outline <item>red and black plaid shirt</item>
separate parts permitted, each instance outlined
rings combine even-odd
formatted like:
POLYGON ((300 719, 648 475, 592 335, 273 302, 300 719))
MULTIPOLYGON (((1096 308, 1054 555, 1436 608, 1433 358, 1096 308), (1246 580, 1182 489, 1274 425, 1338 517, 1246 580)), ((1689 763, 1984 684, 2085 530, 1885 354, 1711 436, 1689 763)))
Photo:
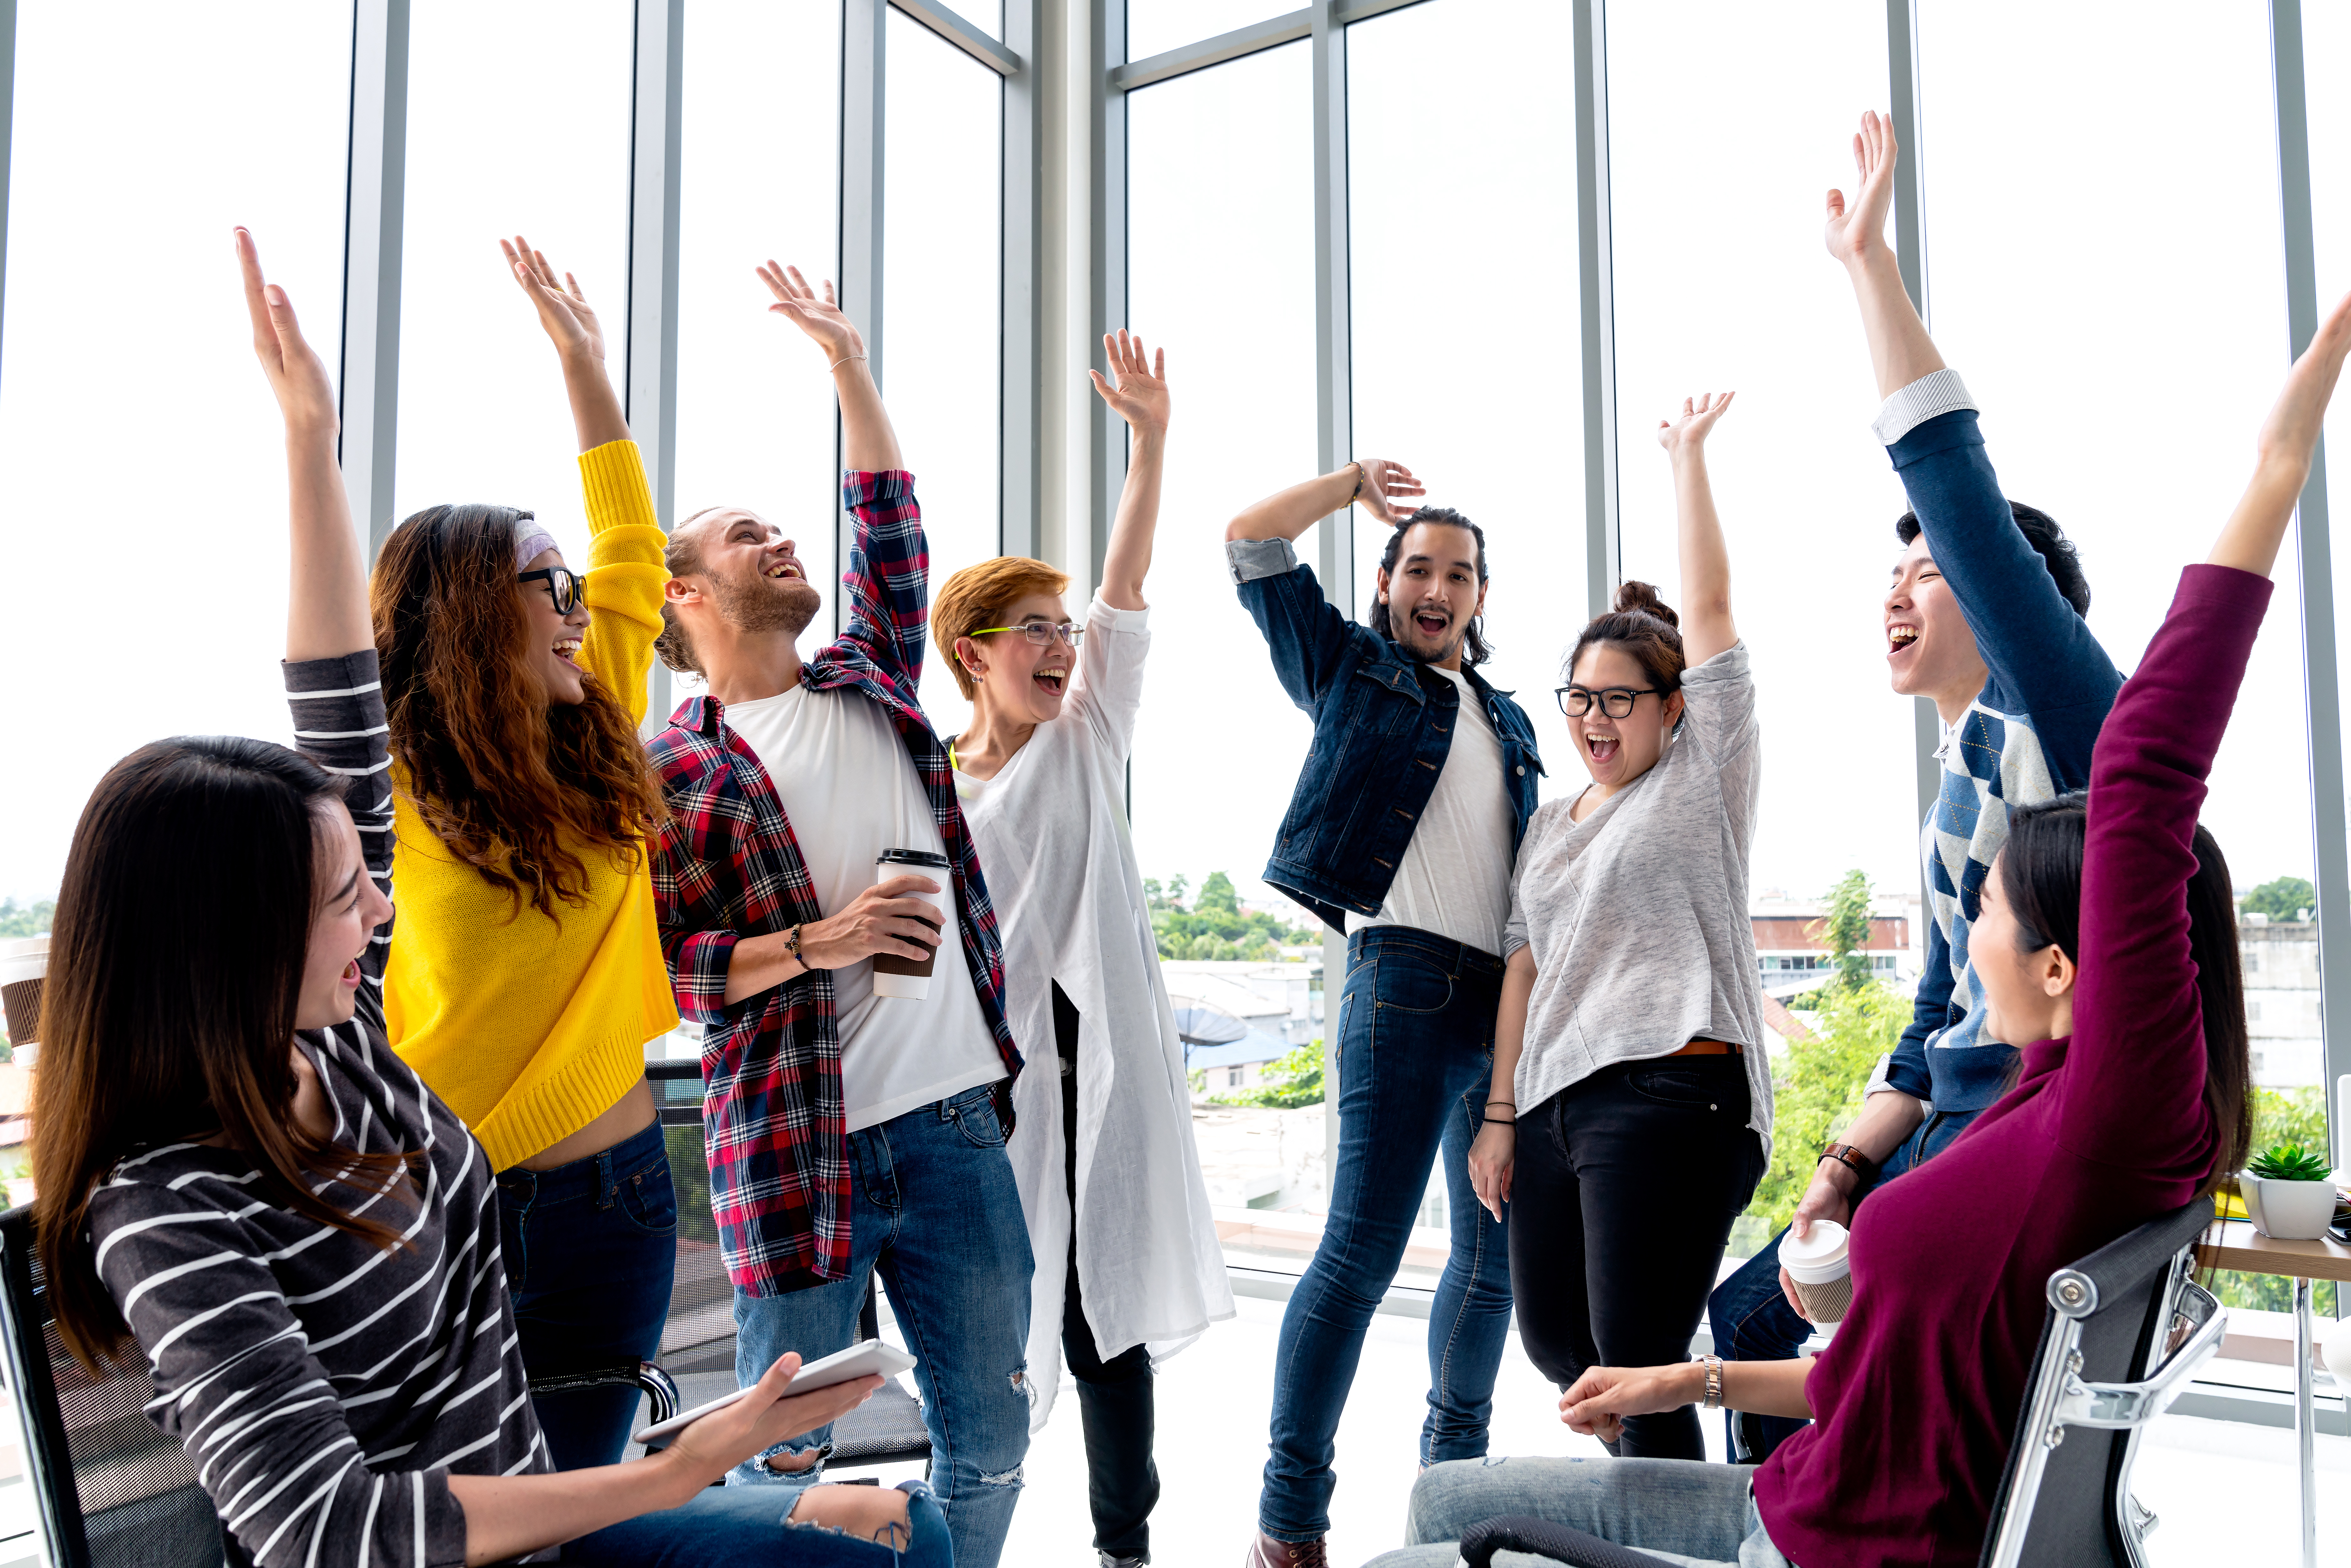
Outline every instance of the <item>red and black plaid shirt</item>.
MULTIPOLYGON (((684 701, 648 747, 671 813, 656 840, 653 881, 663 942, 681 1015, 704 1026, 705 1114, 712 1202, 725 1263, 736 1286, 766 1297, 846 1277, 850 1257, 849 1176, 835 1003, 829 972, 814 970, 728 1007, 724 997, 735 942, 824 917, 789 823, 759 759, 725 723, 720 702, 705 695, 684 701)), ((854 687, 889 714, 904 740, 952 862, 965 956, 1008 1075, 1022 1066, 1004 1017, 1002 956, 996 921, 943 745, 914 700, 927 639, 927 549, 910 473, 848 473, 843 496, 858 524, 843 580, 852 610, 846 632, 803 666, 801 680, 811 691, 854 687)))

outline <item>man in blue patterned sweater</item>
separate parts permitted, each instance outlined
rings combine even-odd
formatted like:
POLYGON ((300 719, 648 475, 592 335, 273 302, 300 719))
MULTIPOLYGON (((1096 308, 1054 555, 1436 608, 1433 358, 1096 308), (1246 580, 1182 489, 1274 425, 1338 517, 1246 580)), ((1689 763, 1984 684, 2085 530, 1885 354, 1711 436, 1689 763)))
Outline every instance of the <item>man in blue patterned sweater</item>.
MULTIPOLYGON (((1896 153, 1890 128, 1872 113, 1855 144, 1864 177, 1852 211, 1832 192, 1827 240, 1855 287, 1884 404, 1873 426, 1901 477, 1913 509, 1896 524, 1902 550, 1884 611, 1893 690, 1934 700, 1943 725, 1940 793, 1922 830, 1921 851, 1932 920, 1912 1022, 1870 1082, 1864 1109, 1839 1142, 1823 1150, 1790 1228, 1802 1237, 1816 1220, 1847 1221, 1863 1196, 1943 1149, 2002 1093, 2017 1048, 1983 1036, 1980 987, 1968 962, 1980 886, 2007 837, 2009 809, 2086 787, 2093 746, 2123 679, 2084 621, 2091 597, 2074 548, 2045 513, 2005 499, 1986 454, 1975 406, 1956 372, 1946 367, 1909 299, 1884 236, 1896 153)), ((1810 1333, 1779 1263, 1779 1237, 1713 1292, 1708 1318, 1717 1354, 1734 1360, 1790 1359, 1810 1333)), ((1733 1458, 1758 1463, 1802 1422, 1736 1413, 1729 1420, 1733 1458)))

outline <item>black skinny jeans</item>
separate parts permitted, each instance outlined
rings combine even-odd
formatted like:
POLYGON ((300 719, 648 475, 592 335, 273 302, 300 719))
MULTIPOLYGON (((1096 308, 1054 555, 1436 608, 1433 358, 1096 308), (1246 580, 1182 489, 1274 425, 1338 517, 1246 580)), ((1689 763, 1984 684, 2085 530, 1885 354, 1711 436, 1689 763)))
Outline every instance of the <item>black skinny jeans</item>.
MULTIPOLYGON (((1655 1059, 1604 1067, 1520 1116, 1509 1209, 1510 1273, 1520 1339, 1533 1364, 1563 1390, 1592 1365, 1635 1367, 1686 1361, 1734 1218, 1746 1207, 1765 1167, 1759 1139, 1748 1126, 1750 1097, 1743 1060, 1729 1054, 1655 1059)), ((1628 1418, 1616 1450, 1625 1457, 1705 1458, 1701 1427, 1695 1408, 1628 1418)))
POLYGON ((1065 1292, 1064 1351, 1077 1387, 1086 1449, 1095 1548, 1116 1558, 1148 1557, 1148 1518, 1161 1493, 1154 1453, 1155 1419, 1154 1375, 1146 1345, 1137 1344, 1105 1362, 1101 1358, 1082 1305, 1076 1257, 1075 1186, 1079 1013, 1057 983, 1052 997, 1062 1096, 1066 1177, 1073 1208, 1065 1292))

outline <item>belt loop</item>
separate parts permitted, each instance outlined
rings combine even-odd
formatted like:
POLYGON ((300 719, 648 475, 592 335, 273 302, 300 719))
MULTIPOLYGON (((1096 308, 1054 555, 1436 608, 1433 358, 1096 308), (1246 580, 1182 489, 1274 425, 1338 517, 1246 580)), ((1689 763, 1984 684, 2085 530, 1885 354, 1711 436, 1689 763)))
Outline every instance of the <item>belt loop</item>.
POLYGON ((618 1192, 617 1182, 613 1174, 612 1151, 609 1148, 595 1155, 600 1209, 610 1208, 618 1192))

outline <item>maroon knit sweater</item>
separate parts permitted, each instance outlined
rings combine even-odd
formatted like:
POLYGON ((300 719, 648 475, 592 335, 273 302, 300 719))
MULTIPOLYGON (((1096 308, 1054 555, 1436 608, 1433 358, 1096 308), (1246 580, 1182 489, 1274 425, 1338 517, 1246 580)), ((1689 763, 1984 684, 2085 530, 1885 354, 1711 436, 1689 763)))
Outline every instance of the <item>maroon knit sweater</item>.
POLYGON ((1788 1439, 1756 1475, 1754 1495, 1774 1545, 1802 1568, 1922 1563, 1966 1568, 1977 1563, 2043 1318, 2047 1276, 2196 1197, 2217 1158, 2218 1132, 2201 1100, 2207 1064, 2184 890, 2195 869, 2191 841, 2206 783, 2272 590, 2268 579, 2225 567, 2187 567, 2167 619, 2116 702, 2093 755, 2074 1035, 2026 1048, 2018 1083, 1940 1155, 1875 1194, 1857 1210, 1852 1242, 1854 1306, 1807 1379, 1815 1424, 1788 1439))

